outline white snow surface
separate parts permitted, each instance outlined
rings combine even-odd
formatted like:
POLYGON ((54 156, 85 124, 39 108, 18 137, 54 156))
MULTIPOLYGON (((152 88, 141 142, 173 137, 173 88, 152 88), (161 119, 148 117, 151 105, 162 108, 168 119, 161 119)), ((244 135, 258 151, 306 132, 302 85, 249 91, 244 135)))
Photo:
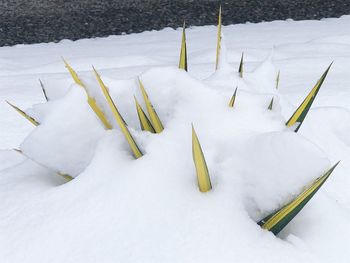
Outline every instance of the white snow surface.
POLYGON ((16 46, 0 48, 0 162, 0 262, 61 262, 122 262, 350 262, 350 220, 350 78, 348 73, 350 64, 350 15, 336 19, 324 19, 320 21, 277 21, 265 23, 223 26, 224 42, 219 71, 215 72, 216 26, 193 27, 186 29, 189 73, 177 68, 180 50, 181 30, 168 29, 121 36, 54 43, 16 46), (339 159, 340 164, 319 192, 277 237, 256 225, 257 221, 288 202, 339 159), (136 141, 145 155, 135 161, 91 71, 92 63, 100 73, 136 141), (151 134, 140 129, 133 97, 134 94, 145 108, 136 78, 141 79, 165 128, 161 134, 151 134), (298 134, 286 128, 285 123, 332 61, 333 66, 298 134), (209 168, 213 189, 207 193, 199 193, 191 150, 191 123, 195 127, 209 168), (64 67, 61 55, 72 65, 106 114, 115 129, 106 131, 87 103, 83 89, 74 83, 64 67), (3 101, 8 100, 22 108, 42 124, 35 128, 3 101), (242 50, 245 58, 243 79, 239 78, 237 71, 242 50), (50 101, 46 104, 38 82, 39 78, 44 82, 50 101), (237 85, 238 90, 234 108, 229 108, 228 103, 237 85), (58 170, 76 178, 69 182, 57 175, 58 170), (279 90, 274 89, 278 69, 281 73, 279 90), (274 96, 273 111, 266 109, 274 96), (23 154, 13 150, 20 148, 23 154))

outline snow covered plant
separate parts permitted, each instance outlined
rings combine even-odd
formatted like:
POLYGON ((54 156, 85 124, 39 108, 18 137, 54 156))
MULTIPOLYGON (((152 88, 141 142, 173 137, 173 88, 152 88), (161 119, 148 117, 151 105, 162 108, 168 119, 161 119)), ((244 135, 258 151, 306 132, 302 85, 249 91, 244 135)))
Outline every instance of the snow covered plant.
MULTIPOLYGON (((198 80, 187 73, 188 68, 185 23, 183 28, 179 68, 160 67, 149 70, 137 78, 137 83, 116 82, 101 76, 94 67, 91 75, 81 78, 64 59, 65 64, 75 84, 62 96, 50 97, 41 81, 40 83, 47 103, 36 105, 28 113, 9 103, 18 112, 37 127, 24 141, 19 152, 39 164, 55 171, 69 181, 84 173, 103 174, 108 173, 120 176, 120 180, 132 180, 132 186, 117 190, 131 195, 148 191, 155 191, 159 198, 173 198, 180 203, 170 202, 175 210, 188 196, 187 202, 199 202, 197 198, 187 194, 195 187, 195 177, 200 192, 207 193, 202 197, 210 203, 211 193, 223 191, 223 196, 218 193, 211 198, 222 200, 225 194, 234 192, 245 200, 252 200, 251 204, 246 204, 248 213, 261 227, 277 235, 301 210, 327 180, 338 163, 329 168, 328 162, 316 146, 297 134, 307 115, 330 69, 330 65, 286 123, 282 115, 278 89, 280 76, 273 67, 270 57, 252 72, 245 72, 243 52, 237 73, 226 60, 226 50, 221 27, 221 8, 219 14, 215 73, 206 80, 198 80), (232 81, 233 96, 229 99, 225 90, 220 87, 220 81, 229 77, 232 81), (192 156, 194 164, 190 164, 190 140, 189 131, 192 122, 192 156), (175 192, 182 193, 180 200, 175 192), (279 188, 270 193, 271 187, 279 188), (134 97, 136 111, 132 102, 134 97)), ((225 200, 228 209, 231 205, 230 200, 225 200)))

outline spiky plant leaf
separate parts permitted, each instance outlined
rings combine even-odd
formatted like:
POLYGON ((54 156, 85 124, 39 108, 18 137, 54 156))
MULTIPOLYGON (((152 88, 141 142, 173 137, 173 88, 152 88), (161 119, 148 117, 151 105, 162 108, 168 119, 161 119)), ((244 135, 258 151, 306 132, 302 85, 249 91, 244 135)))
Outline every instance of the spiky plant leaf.
POLYGON ((38 126, 40 123, 34 119, 34 118, 30 116, 22 110, 16 106, 7 101, 6 102, 21 115, 24 117, 33 124, 33 125, 38 126))
POLYGON ((141 106, 138 102, 135 96, 134 96, 137 112, 139 118, 141 129, 144 130, 148 131, 152 133, 155 133, 155 130, 153 126, 143 110, 141 106))
POLYGON ((279 69, 276 79, 276 89, 280 88, 279 87, 280 77, 280 71, 279 69))
POLYGON ((238 87, 236 87, 236 88, 233 95, 232 96, 229 103, 229 107, 234 107, 234 105, 236 97, 238 87))
POLYGON ((244 61, 243 63, 244 57, 244 52, 242 52, 240 63, 238 72, 241 79, 242 77, 243 79, 243 67, 244 61))
POLYGON ((268 110, 272 110, 273 108, 273 106, 274 98, 272 98, 270 103, 268 107, 268 110))
POLYGON ((88 103, 89 105, 101 121, 106 129, 112 129, 112 125, 109 122, 107 118, 102 110, 98 105, 95 99, 89 95, 88 91, 86 87, 77 74, 73 69, 67 62, 67 61, 62 58, 64 62, 66 67, 71 75, 76 84, 82 87, 85 91, 88 98, 88 103))
POLYGON ((298 125, 295 130, 295 132, 297 132, 301 126, 307 114, 310 109, 312 104, 322 85, 324 81, 333 62, 332 62, 326 70, 310 92, 301 104, 286 123, 286 126, 290 127, 296 124, 298 124, 298 125))
POLYGON ((39 78, 39 82, 44 96, 47 103, 49 101, 46 91, 44 85, 40 79, 39 78))
POLYGON ((109 121, 108 121, 106 116, 102 110, 98 105, 96 101, 93 97, 88 96, 88 103, 98 117, 101 121, 106 129, 110 130, 111 128, 112 130, 112 126, 109 121))
POLYGON ((137 80, 139 80, 139 84, 144 100, 148 114, 149 114, 151 123, 154 128, 155 132, 158 133, 162 132, 164 129, 164 128, 161 121, 160 121, 159 117, 154 108, 152 104, 149 99, 144 87, 140 79, 137 80))
POLYGON ((192 150, 193 158, 196 170, 197 177, 199 190, 202 192, 206 192, 212 189, 211 181, 210 178, 207 166, 203 152, 199 141, 196 133, 192 124, 192 150))
POLYGON ((222 17, 221 6, 220 4, 219 11, 218 20, 218 24, 217 41, 216 58, 216 70, 218 69, 219 65, 220 58, 221 44, 221 37, 222 17))
POLYGON ((68 181, 70 181, 74 179, 74 177, 73 177, 68 174, 63 173, 59 172, 56 173, 68 181))
POLYGON ((305 190, 294 199, 294 200, 277 211, 269 215, 257 223, 264 229, 266 229, 272 232, 276 235, 296 216, 311 199, 315 194, 321 187, 329 177, 333 171, 339 163, 339 162, 333 166, 322 176, 317 179, 305 190))
MULTIPOLYGON (((31 158, 22 151, 22 150, 14 148, 13 150, 19 153, 25 157, 29 159, 33 162, 38 164, 39 165, 44 167, 49 170, 52 170, 48 167, 47 167, 44 165, 31 158)), ((62 177, 68 181, 70 181, 74 179, 75 178, 71 176, 71 175, 60 172, 55 171, 57 175, 58 175, 62 177)))
POLYGON ((185 22, 184 20, 182 35, 181 48, 180 54, 179 67, 179 68, 184 70, 186 71, 188 70, 187 57, 187 52, 186 37, 185 26, 186 28, 185 22))
POLYGON ((63 57, 62 59, 65 65, 76 84, 82 87, 86 90, 86 88, 84 84, 81 80, 77 74, 74 70, 63 57))
POLYGON ((122 117, 117 108, 109 93, 108 89, 103 82, 100 76, 97 72, 93 66, 93 70, 100 86, 109 106, 119 126, 129 145, 133 153, 135 158, 143 157, 142 156, 143 154, 137 145, 122 117))

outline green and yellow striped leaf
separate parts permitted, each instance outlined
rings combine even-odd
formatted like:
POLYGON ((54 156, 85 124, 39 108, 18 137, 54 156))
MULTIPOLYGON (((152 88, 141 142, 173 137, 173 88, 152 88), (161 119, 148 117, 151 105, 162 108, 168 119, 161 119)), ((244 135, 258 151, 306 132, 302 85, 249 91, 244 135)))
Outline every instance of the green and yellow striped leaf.
POLYGON ((49 101, 46 91, 44 85, 40 79, 39 78, 39 82, 44 96, 47 103, 49 101))
POLYGON ((238 87, 236 87, 236 88, 233 95, 232 96, 229 103, 229 107, 234 107, 234 105, 236 97, 238 87))
POLYGON ((210 178, 207 166, 203 152, 199 141, 196 133, 192 124, 192 150, 193 158, 196 170, 197 177, 199 190, 202 192, 206 192, 212 189, 211 181, 210 178))
POLYGON ((97 72, 93 66, 93 70, 104 95, 111 110, 119 126, 129 145, 132 151, 135 158, 139 158, 143 155, 141 151, 137 145, 122 117, 117 108, 111 97, 107 87, 105 85, 102 80, 100 76, 97 72))
POLYGON ((264 229, 268 230, 272 232, 276 235, 296 216, 311 199, 315 194, 321 187, 329 177, 333 171, 339 163, 339 162, 332 167, 322 176, 317 179, 305 190, 299 195, 291 202, 280 209, 261 220, 258 224, 264 229))
POLYGON ((325 79, 332 64, 332 62, 317 82, 313 88, 301 104, 293 114, 287 122, 286 126, 290 127, 298 123, 300 124, 296 127, 295 131, 296 133, 299 129, 307 114, 310 109, 312 104, 322 85, 325 79))
POLYGON ((242 52, 240 63, 238 72, 241 79, 242 77, 243 79, 243 67, 244 61, 243 63, 244 57, 244 52, 242 52))
POLYGON ((30 116, 22 110, 16 106, 7 101, 6 102, 21 115, 34 125, 36 126, 40 125, 40 123, 34 119, 34 118, 30 116))
POLYGON ((186 71, 188 70, 187 58, 187 54, 186 37, 185 27, 186 28, 185 22, 184 20, 182 35, 181 47, 180 56, 179 65, 179 69, 182 69, 186 71))
POLYGON ((137 112, 139 119, 140 125, 142 130, 148 131, 152 133, 155 133, 155 130, 153 126, 143 110, 141 106, 138 102, 135 96, 134 96, 137 112))
POLYGON ((89 105, 98 117, 103 124, 106 129, 112 129, 112 125, 109 122, 107 118, 102 110, 98 105, 95 99, 89 95, 88 91, 86 87, 77 74, 69 64, 62 58, 64 62, 66 67, 71 75, 76 84, 82 87, 85 91, 88 98, 88 103, 89 105))
POLYGON ((216 58, 216 70, 218 69, 220 60, 221 44, 221 37, 222 17, 221 4, 219 8, 218 23, 217 41, 216 58))
POLYGON ((148 114, 149 114, 151 123, 154 128, 155 132, 158 133, 162 132, 164 129, 164 128, 152 104, 149 99, 144 87, 140 79, 139 80, 139 84, 144 100, 148 114))

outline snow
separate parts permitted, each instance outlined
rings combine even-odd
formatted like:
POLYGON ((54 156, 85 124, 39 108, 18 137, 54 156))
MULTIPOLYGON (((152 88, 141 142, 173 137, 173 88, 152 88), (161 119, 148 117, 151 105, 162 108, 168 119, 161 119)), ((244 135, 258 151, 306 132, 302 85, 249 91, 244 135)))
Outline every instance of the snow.
POLYGON ((350 107, 347 72, 350 42, 350 15, 336 19, 326 19, 319 21, 277 21, 266 23, 223 26, 224 41, 220 69, 215 73, 216 30, 214 26, 187 28, 189 73, 177 69, 182 31, 170 29, 103 38, 0 48, 0 98, 15 103, 39 121, 41 125, 35 128, 5 103, 0 103, 0 200, 0 262, 264 262, 349 262, 350 253, 347 247, 350 240, 350 194, 348 190, 350 166, 350 107), (295 219, 277 237, 255 224, 260 219, 292 199, 307 185, 322 174, 338 160, 342 160, 328 181, 295 219), (135 161, 92 73, 92 63, 101 75, 137 143, 145 155, 135 161), (133 95, 145 106, 136 80, 139 76, 165 128, 159 135, 140 130, 133 95), (286 121, 333 60, 334 64, 299 132, 295 133, 285 127, 286 121), (191 126, 193 122, 208 165, 213 190, 204 194, 198 191, 191 149, 191 126), (64 67, 61 55, 72 65, 106 114, 115 129, 106 131, 86 102, 84 90, 74 83, 64 67), (237 71, 242 51, 245 59, 243 79, 238 76, 237 71), (43 80, 50 101, 46 104, 37 79, 43 80), (237 85, 238 89, 234 109, 227 106, 237 85), (67 173, 76 178, 67 183, 56 172, 67 173), (281 73, 279 90, 274 89, 278 69, 281 73), (273 111, 266 109, 274 97, 273 111), (17 152, 12 148, 20 148, 24 154, 17 152))

